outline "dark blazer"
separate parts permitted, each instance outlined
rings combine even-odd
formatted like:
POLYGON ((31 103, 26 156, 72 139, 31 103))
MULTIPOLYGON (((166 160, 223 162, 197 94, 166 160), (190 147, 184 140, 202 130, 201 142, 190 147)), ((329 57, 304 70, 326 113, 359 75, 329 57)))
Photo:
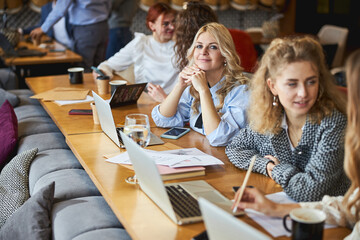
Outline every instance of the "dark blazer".
POLYGON ((270 160, 263 157, 267 155, 272 155, 281 162, 273 168, 272 175, 274 180, 281 185, 285 193, 296 201, 320 201, 324 195, 336 196, 343 195, 351 184, 346 176, 343 168, 344 156, 344 139, 346 124, 346 116, 339 112, 334 110, 332 114, 324 118, 320 124, 312 123, 307 119, 303 129, 301 139, 297 147, 292 152, 286 132, 284 129, 278 134, 269 134, 265 135, 255 132, 249 127, 240 130, 240 132, 226 148, 226 153, 230 161, 237 167, 243 169, 248 169, 251 157, 256 155, 256 160, 252 171, 267 175, 266 166, 270 160))
MULTIPOLYGON (((41 17, 40 24, 24 29, 23 32, 25 34, 29 34, 32 30, 41 26, 45 21, 47 17, 52 10, 52 1, 42 6, 41 11, 41 17)), ((71 38, 72 34, 72 26, 69 22, 69 18, 67 13, 66 12, 65 19, 65 23, 67 32, 70 38, 71 38)), ((49 37, 54 38, 53 28, 52 28, 46 33, 49 37)))

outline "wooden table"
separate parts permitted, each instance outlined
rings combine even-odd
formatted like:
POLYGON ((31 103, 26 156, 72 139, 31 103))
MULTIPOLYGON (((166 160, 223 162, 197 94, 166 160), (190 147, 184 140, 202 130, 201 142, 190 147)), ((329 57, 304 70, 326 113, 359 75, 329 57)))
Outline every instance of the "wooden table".
MULTIPOLYGON (((133 239, 190 239, 205 229, 203 223, 199 223, 182 226, 175 225, 136 185, 127 184, 124 180, 129 176, 133 175, 132 171, 119 165, 106 162, 103 155, 117 153, 125 150, 119 149, 108 137, 93 126, 92 120, 80 119, 65 120, 73 117, 66 114, 68 110, 75 106, 60 107, 53 103, 41 103, 45 108, 64 134, 69 146, 78 159, 111 208, 133 239), (77 134, 71 125, 83 126, 77 134)), ((179 147, 195 147, 224 161, 224 166, 216 166, 206 167, 206 176, 184 179, 182 181, 202 179, 206 181, 231 200, 234 196, 232 186, 241 185, 246 172, 233 166, 228 160, 223 147, 211 147, 205 137, 193 131, 191 131, 178 140, 163 139, 167 141, 165 145, 149 147, 155 150, 173 149, 179 147)), ((65 76, 61 77, 32 78, 26 79, 30 87, 36 94, 54 86, 68 86, 68 80, 65 76)), ((113 113, 117 119, 123 119, 129 111, 140 112, 148 114, 156 103, 150 101, 150 99, 145 95, 141 97, 144 101, 130 106, 114 109, 113 113)), ((259 174, 253 173, 250 178, 248 184, 255 186, 266 193, 274 193, 282 190, 280 186, 269 178, 259 174)), ((351 232, 344 228, 326 229, 324 239, 342 239, 351 232)), ((267 234, 261 227, 245 215, 239 218, 267 234)), ((94 87, 92 80, 86 75, 84 85, 78 87, 94 87)), ((164 133, 165 129, 153 127, 152 132, 157 135, 164 133)), ((277 239, 289 239, 284 236, 277 239)))
POLYGON ((64 46, 56 41, 52 41, 51 43, 43 43, 47 48, 40 48, 29 42, 24 41, 20 41, 17 47, 25 47, 29 49, 34 49, 46 52, 46 56, 19 57, 9 57, 3 58, 4 62, 7 66, 12 67, 15 71, 19 80, 19 88, 23 88, 26 87, 25 82, 25 77, 36 76, 42 76, 52 74, 63 74, 67 72, 67 69, 77 63, 82 61, 82 57, 76 53, 68 49, 64 46), (52 52, 52 50, 65 50, 62 52, 52 52))

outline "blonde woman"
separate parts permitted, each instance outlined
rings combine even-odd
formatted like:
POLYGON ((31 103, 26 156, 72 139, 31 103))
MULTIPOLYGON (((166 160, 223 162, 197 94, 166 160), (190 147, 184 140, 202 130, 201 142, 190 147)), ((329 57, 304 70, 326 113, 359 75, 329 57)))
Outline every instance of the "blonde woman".
POLYGON ((360 103, 360 50, 351 54, 346 64, 346 75, 348 87, 348 104, 347 108, 348 118, 348 122, 345 147, 345 157, 344 168, 347 175, 351 181, 351 186, 344 197, 340 196, 336 197, 324 196, 321 202, 314 202, 294 204, 278 204, 269 200, 261 193, 256 189, 246 189, 241 202, 238 207, 242 209, 247 208, 251 208, 264 213, 268 215, 282 217, 290 212, 292 209, 301 207, 308 208, 314 208, 322 210, 326 213, 327 217, 326 222, 332 224, 337 224, 341 226, 353 228, 352 233, 344 239, 351 240, 360 239, 360 195, 359 191, 360 183, 360 117, 358 107, 360 103))
POLYGON ((185 122, 189 122, 192 129, 206 136, 212 146, 223 146, 227 144, 232 137, 236 135, 240 128, 246 127, 246 109, 248 105, 247 78, 243 76, 239 58, 237 55, 233 41, 229 32, 225 26, 217 23, 210 23, 199 29, 188 52, 188 57, 189 63, 179 75, 179 79, 173 90, 164 101, 153 109, 152 114, 153 119, 157 126, 166 127, 184 126, 185 122))
POLYGON ((343 170, 344 148, 344 138, 346 123, 345 108, 345 99, 336 88, 333 78, 325 64, 325 58, 320 44, 312 38, 308 37, 292 39, 280 39, 274 40, 262 58, 261 63, 251 82, 250 89, 251 95, 248 115, 249 126, 241 131, 226 148, 226 153, 232 163, 239 168, 247 169, 252 156, 256 155, 256 160, 253 171, 269 176, 279 184, 290 197, 297 201, 318 201, 325 195, 343 195, 349 187, 349 182, 343 170))

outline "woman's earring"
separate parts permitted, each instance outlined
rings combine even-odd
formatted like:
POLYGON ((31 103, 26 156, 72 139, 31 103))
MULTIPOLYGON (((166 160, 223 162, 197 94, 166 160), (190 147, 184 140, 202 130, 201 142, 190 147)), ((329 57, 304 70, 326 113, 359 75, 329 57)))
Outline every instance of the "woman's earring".
POLYGON ((227 65, 227 62, 225 60, 224 62, 224 67, 228 66, 227 65))
POLYGON ((272 105, 275 107, 279 106, 278 105, 278 100, 276 96, 273 97, 273 101, 272 105))

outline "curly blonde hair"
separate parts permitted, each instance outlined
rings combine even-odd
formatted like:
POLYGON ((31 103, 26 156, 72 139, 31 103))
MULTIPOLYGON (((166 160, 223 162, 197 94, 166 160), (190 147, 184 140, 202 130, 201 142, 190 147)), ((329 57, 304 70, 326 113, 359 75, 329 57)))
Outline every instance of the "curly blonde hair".
POLYGON ((335 108, 345 114, 345 109, 346 103, 345 98, 336 87, 334 78, 331 74, 326 65, 325 58, 321 44, 316 40, 308 35, 302 37, 286 38, 273 40, 269 47, 262 57, 260 64, 250 83, 250 92, 251 90, 250 104, 248 112, 248 121, 252 129, 262 134, 269 133, 278 134, 281 129, 281 122, 284 111, 283 107, 279 102, 278 106, 273 106, 273 95, 267 84, 267 79, 271 78, 276 81, 276 77, 283 68, 287 65, 295 62, 306 61, 311 62, 319 74, 319 87, 318 98, 308 113, 310 117, 310 121, 314 123, 319 123, 326 116, 330 115, 335 108))
MULTIPOLYGON (((224 25, 218 23, 212 22, 214 23, 209 23, 199 29, 190 48, 189 48, 187 56, 189 62, 189 66, 194 63, 194 59, 193 59, 196 42, 200 35, 205 32, 209 33, 213 37, 214 37, 219 47, 220 52, 222 56, 226 59, 227 64, 224 66, 224 70, 223 75, 227 78, 223 82, 221 87, 216 93, 219 100, 219 105, 215 107, 218 112, 223 106, 224 100, 227 95, 234 87, 238 85, 247 84, 248 80, 243 74, 243 70, 240 64, 240 59, 236 51, 234 43, 232 38, 228 30, 224 25)), ((195 114, 199 113, 198 112, 198 107, 200 103, 200 98, 198 93, 192 85, 190 88, 190 94, 195 98, 192 104, 192 108, 195 114)))
POLYGON ((360 217, 360 192, 359 190, 354 198, 350 200, 349 198, 360 185, 360 111, 357 109, 360 102, 360 98, 359 94, 360 90, 360 49, 350 55, 346 62, 346 76, 348 88, 347 87, 348 95, 348 106, 347 104, 348 121, 345 144, 345 155, 344 168, 347 175, 352 183, 344 198, 344 204, 350 214, 350 208, 355 207, 356 221, 359 221, 360 217))

